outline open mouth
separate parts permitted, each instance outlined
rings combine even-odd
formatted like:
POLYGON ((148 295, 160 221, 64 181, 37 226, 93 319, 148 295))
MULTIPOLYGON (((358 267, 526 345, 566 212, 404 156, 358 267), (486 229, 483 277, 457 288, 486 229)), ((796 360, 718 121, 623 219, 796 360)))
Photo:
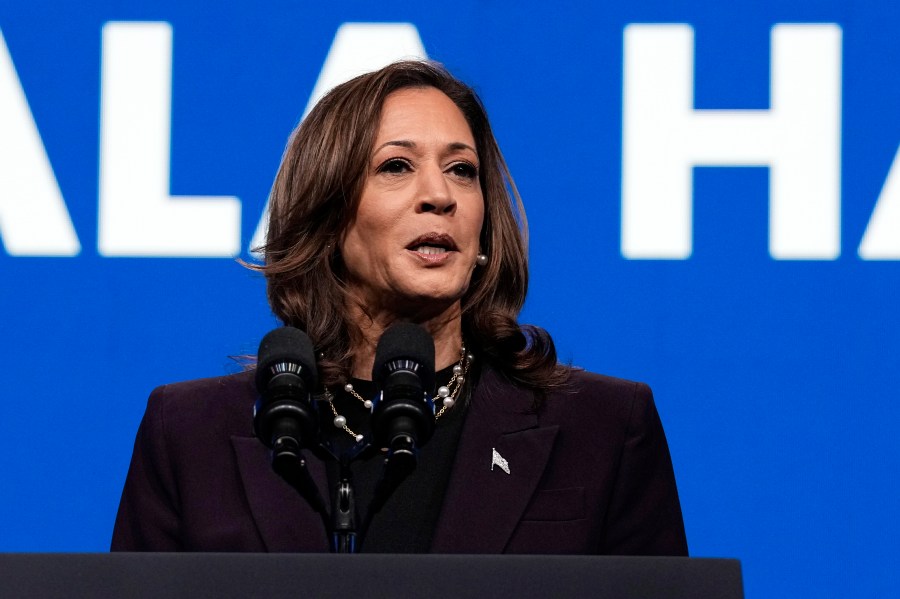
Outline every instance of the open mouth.
POLYGON ((434 255, 443 254, 458 250, 453 238, 448 235, 436 233, 428 233, 421 236, 408 245, 406 249, 426 255, 434 255))

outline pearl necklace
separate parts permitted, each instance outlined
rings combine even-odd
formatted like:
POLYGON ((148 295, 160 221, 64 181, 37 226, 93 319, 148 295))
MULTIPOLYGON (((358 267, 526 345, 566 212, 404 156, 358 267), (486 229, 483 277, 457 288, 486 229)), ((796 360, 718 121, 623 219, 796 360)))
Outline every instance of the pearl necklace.
MULTIPOLYGON (((474 360, 474 355, 466 354, 465 345, 460 350, 460 359, 453 367, 451 379, 446 386, 440 386, 437 391, 437 395, 431 401, 436 402, 441 401, 441 408, 435 415, 435 421, 455 405, 459 394, 470 366, 474 360)), ((327 401, 334 415, 333 423, 335 427, 342 429, 358 442, 363 440, 363 435, 357 433, 348 427, 346 417, 338 413, 334 403, 334 397, 330 390, 326 389, 323 399, 327 401)), ((344 390, 362 403, 367 409, 371 410, 374 402, 365 399, 355 390, 352 384, 348 382, 344 386, 344 390)))

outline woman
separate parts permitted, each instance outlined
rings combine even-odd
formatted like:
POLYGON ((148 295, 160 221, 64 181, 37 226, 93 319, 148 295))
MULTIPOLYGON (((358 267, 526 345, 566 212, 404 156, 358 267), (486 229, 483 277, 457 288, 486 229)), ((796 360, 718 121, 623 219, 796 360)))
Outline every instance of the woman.
MULTIPOLYGON (((389 325, 400 320, 422 324, 434 337, 440 408, 434 437, 422 450, 417 470, 400 486, 371 523, 363 551, 686 555, 687 549, 670 456, 648 386, 558 366, 552 341, 545 331, 516 323, 527 289, 524 212, 482 107, 472 90, 431 62, 400 62, 342 84, 324 97, 293 134, 273 187, 264 266, 271 308, 284 323, 306 330, 316 346, 321 387, 319 406, 323 439, 346 448, 368 433, 369 400, 377 390, 369 380, 377 341, 389 325)), ((250 412, 256 396, 250 373, 163 386, 153 392, 138 435, 111 546, 123 550, 328 551, 326 532, 318 515, 271 470, 266 448, 252 434, 250 412)), ((376 455, 353 465, 359 506, 371 498, 384 459, 376 455)), ((333 487, 336 466, 309 458, 309 468, 320 489, 333 487)))

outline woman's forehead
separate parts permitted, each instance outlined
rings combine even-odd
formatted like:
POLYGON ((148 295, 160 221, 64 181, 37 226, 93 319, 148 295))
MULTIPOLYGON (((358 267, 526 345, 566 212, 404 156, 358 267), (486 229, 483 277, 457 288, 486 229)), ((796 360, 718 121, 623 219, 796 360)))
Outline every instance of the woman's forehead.
POLYGON ((411 145, 428 141, 438 141, 445 144, 463 144, 474 149, 475 143, 474 136, 464 115, 457 105, 444 93, 433 87, 416 88, 400 89, 387 96, 383 105, 375 138, 374 147, 376 151, 382 146, 389 143, 400 142, 411 145))

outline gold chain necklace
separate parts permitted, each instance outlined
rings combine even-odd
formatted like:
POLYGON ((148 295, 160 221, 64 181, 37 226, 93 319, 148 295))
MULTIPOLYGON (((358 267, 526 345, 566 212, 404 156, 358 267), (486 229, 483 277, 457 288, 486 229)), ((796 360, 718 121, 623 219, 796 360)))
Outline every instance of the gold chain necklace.
MULTIPOLYGON (((448 410, 454 406, 466 377, 470 366, 474 360, 473 354, 466 354, 465 345, 460 349, 460 359, 453 367, 451 379, 446 386, 440 386, 437 391, 437 395, 431 400, 436 403, 440 400, 441 408, 435 415, 435 420, 441 417, 448 410)), ((343 430, 358 442, 363 439, 363 435, 357 433, 348 427, 346 417, 338 413, 334 403, 334 396, 330 390, 326 389, 323 399, 327 401, 334 415, 333 422, 334 426, 343 430)), ((349 382, 344 385, 344 390, 363 404, 367 409, 372 410, 373 401, 364 399, 349 382)))

